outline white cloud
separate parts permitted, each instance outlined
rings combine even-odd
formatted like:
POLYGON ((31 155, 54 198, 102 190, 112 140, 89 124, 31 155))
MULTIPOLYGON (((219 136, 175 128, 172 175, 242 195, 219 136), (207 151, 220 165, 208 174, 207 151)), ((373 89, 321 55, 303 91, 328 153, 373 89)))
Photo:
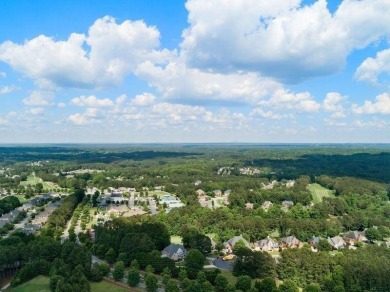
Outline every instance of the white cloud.
POLYGON ((3 95, 8 94, 12 92, 17 89, 17 87, 12 85, 10 86, 0 86, 0 95, 3 95))
POLYGON ((229 72, 237 70, 260 72, 289 82, 334 73, 344 65, 346 58, 353 50, 362 48, 381 37, 389 34, 388 16, 390 12, 390 2, 386 0, 368 0, 364 1, 348 0, 342 1, 337 10, 333 15, 328 11, 326 0, 319 0, 309 6, 302 6, 302 0, 248 0, 244 2, 240 0, 189 0, 185 5, 189 12, 188 20, 191 26, 182 33, 184 39, 181 45, 182 53, 192 67, 216 70, 220 72, 229 72))
POLYGON ((92 95, 90 96, 79 96, 81 97, 74 98, 71 100, 71 104, 74 105, 78 106, 95 108, 106 107, 110 107, 114 105, 113 101, 107 98, 103 99, 98 99, 96 96, 92 95))
POLYGON ((342 102, 346 100, 347 98, 346 96, 342 96, 340 93, 334 92, 329 92, 326 96, 323 102, 322 107, 325 111, 329 112, 333 112, 331 116, 331 118, 342 118, 346 117, 342 103, 342 102))
POLYGON ((131 103, 132 105, 137 106, 147 106, 151 105, 155 102, 156 98, 153 94, 146 92, 143 93, 138 95, 131 101, 131 103))
POLYGON ((234 101, 248 103, 255 103, 275 90, 282 87, 280 84, 269 78, 261 77, 254 73, 239 73, 225 74, 206 72, 196 69, 189 68, 184 64, 182 59, 179 58, 170 62, 165 66, 157 66, 150 62, 146 62, 140 65, 136 71, 138 76, 148 81, 149 85, 155 87, 159 93, 161 93, 164 98, 172 100, 179 99, 183 100, 222 101, 234 101))
POLYGON ((259 102, 260 106, 272 107, 280 109, 294 110, 300 112, 315 112, 320 109, 321 105, 315 101, 309 92, 292 93, 284 89, 278 90, 273 94, 269 100, 264 100, 259 102))
POLYGON ((66 104, 62 102, 61 102, 57 104, 57 107, 62 108, 66 107, 66 104))
POLYGON ((160 44, 159 40, 160 34, 155 27, 148 26, 142 21, 131 21, 127 20, 118 25, 112 17, 107 16, 96 20, 94 24, 89 28, 88 35, 74 33, 65 41, 57 41, 50 37, 41 35, 22 44, 16 44, 10 41, 3 42, 0 46, 0 61, 6 62, 15 70, 31 78, 46 88, 51 86, 91 88, 110 86, 120 83, 138 64, 146 60, 157 62, 169 55, 168 51, 156 51, 160 44))
POLYGON ((359 107, 356 103, 352 105, 352 112, 356 114, 390 114, 390 96, 387 92, 377 96, 375 100, 375 102, 367 101, 364 102, 364 105, 360 106, 359 107))
POLYGON ((76 125, 89 125, 99 123, 102 118, 103 120, 104 116, 100 109, 94 108, 87 108, 85 112, 83 113, 78 113, 71 115, 68 117, 68 121, 76 125))
POLYGON ((282 119, 293 118, 293 115, 289 114, 283 114, 275 113, 271 111, 264 111, 264 110, 260 108, 256 108, 251 111, 250 116, 254 117, 259 116, 266 119, 280 120, 282 119))
POLYGON ((44 108, 38 107, 36 108, 32 108, 27 111, 28 114, 34 115, 38 115, 44 112, 44 108))
POLYGON ((0 117, 0 126, 6 125, 7 123, 7 122, 4 118, 0 117))
POLYGON ((374 84, 378 84, 378 79, 381 74, 390 74, 390 49, 386 49, 377 53, 375 58, 367 58, 357 69, 355 73, 355 78, 362 81, 366 81, 374 84))
POLYGON ((38 106, 40 107, 45 106, 49 106, 53 105, 52 100, 54 97, 54 93, 50 91, 40 90, 34 90, 27 98, 23 99, 23 103, 26 105, 31 106, 38 106))

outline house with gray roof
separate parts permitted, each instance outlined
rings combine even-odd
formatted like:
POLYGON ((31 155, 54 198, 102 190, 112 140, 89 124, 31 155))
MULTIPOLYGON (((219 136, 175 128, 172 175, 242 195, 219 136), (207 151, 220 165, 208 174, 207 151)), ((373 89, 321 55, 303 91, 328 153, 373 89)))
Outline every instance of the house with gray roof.
POLYGON ((184 259, 187 254, 187 252, 183 245, 179 244, 171 244, 165 248, 164 249, 162 252, 162 257, 167 257, 175 261, 176 261, 184 259))
POLYGON ((301 248, 303 245, 301 241, 294 236, 289 236, 285 238, 282 238, 279 244, 280 247, 285 248, 301 248))
POLYGON ((337 236, 330 238, 328 236, 328 241, 332 246, 333 248, 337 250, 337 249, 344 248, 346 244, 346 243, 343 239, 343 238, 339 236, 337 236))
POLYGON ((268 251, 266 252, 277 250, 279 249, 279 243, 273 239, 268 237, 266 238, 261 240, 254 243, 254 250, 259 251, 268 251))
POLYGON ((233 251, 234 246, 238 243, 236 242, 242 241, 247 248, 249 248, 250 245, 248 241, 240 235, 241 236, 235 236, 230 239, 226 242, 223 243, 225 250, 228 253, 232 253, 233 251))

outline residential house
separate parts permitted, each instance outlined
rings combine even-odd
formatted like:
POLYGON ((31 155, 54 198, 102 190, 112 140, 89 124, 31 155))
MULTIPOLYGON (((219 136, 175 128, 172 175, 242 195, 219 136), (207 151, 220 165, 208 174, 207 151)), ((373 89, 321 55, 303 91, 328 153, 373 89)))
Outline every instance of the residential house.
POLYGON ((298 239, 294 236, 289 236, 280 240, 279 246, 282 248, 301 248, 303 245, 299 239, 298 239))
POLYGON ((205 193, 202 189, 198 189, 197 191, 196 189, 196 193, 198 196, 202 196, 206 194, 205 193))
POLYGON ((175 261, 181 260, 184 259, 187 253, 187 252, 183 245, 179 244, 171 244, 165 248, 164 249, 162 252, 162 257, 167 257, 175 261))
POLYGON ((201 180, 196 180, 198 181, 195 181, 194 185, 197 186, 201 184, 202 183, 201 180))
POLYGON ((226 242, 223 243, 225 250, 226 253, 232 253, 233 251, 234 246, 238 243, 237 242, 241 241, 243 242, 245 246, 249 248, 250 245, 248 241, 246 240, 240 235, 241 236, 235 236, 230 239, 226 242))
POLYGON ((229 189, 227 190, 225 190, 223 194, 225 197, 229 196, 231 194, 231 190, 229 189))
POLYGON ((274 204, 270 201, 266 201, 264 202, 263 202, 262 206, 264 210, 267 210, 274 204))
POLYGON ((337 250, 337 249, 344 248, 346 244, 346 243, 343 239, 343 238, 339 236, 334 236, 336 237, 328 238, 328 242, 330 243, 333 248, 337 250))
POLYGON ((314 236, 308 240, 308 243, 312 248, 313 249, 317 250, 319 242, 323 238, 314 236))
POLYGON ((251 210, 253 209, 254 205, 253 203, 249 203, 249 202, 245 204, 246 209, 251 210))
POLYGON ((220 190, 214 190, 213 192, 215 196, 222 196, 222 191, 220 190))
POLYGON ((355 231, 351 231, 343 238, 347 245, 353 245, 357 242, 366 242, 367 240, 367 239, 364 232, 355 231))
POLYGON ((40 224, 28 224, 24 226, 21 230, 23 233, 28 234, 34 234, 40 230, 41 226, 40 224))
POLYGON ((278 250, 279 248, 279 243, 276 241, 268 237, 265 239, 263 239, 254 243, 254 250, 259 251, 265 251, 269 252, 271 251, 278 250))
POLYGON ((282 207, 285 208, 289 208, 293 206, 294 204, 294 202, 289 200, 286 200, 282 202, 282 207))

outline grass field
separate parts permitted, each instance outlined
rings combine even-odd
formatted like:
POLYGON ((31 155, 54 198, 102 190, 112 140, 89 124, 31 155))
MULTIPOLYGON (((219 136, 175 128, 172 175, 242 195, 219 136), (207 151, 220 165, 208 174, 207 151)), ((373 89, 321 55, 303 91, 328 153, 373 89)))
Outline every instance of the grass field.
POLYGON ((108 292, 106 291, 115 292, 123 292, 128 291, 130 290, 116 285, 115 285, 103 280, 103 281, 96 283, 94 282, 90 283, 91 291, 94 292, 108 292))
POLYGON ((46 182, 41 179, 42 178, 37 177, 33 174, 32 174, 28 176, 26 181, 21 181, 20 184, 22 186, 32 185, 31 186, 38 184, 38 183, 42 183, 44 190, 49 190, 58 188, 60 187, 56 184, 51 182, 46 182))
POLYGON ((49 278, 44 276, 39 276, 17 287, 8 289, 5 291, 20 292, 32 292, 30 291, 39 292, 50 292, 49 283, 49 278))
POLYGON ((174 244, 182 244, 182 238, 179 236, 171 236, 171 243, 174 244))
POLYGON ((309 184, 307 188, 311 192, 313 199, 313 203, 316 204, 322 202, 323 198, 326 197, 335 197, 333 191, 325 188, 318 184, 309 184))
MULTIPOLYGON (((50 292, 49 282, 49 278, 44 276, 39 276, 17 287, 8 289, 5 291, 16 292, 50 292)), ((94 292, 104 292, 108 291, 113 292, 121 292, 130 291, 129 289, 123 288, 119 286, 115 285, 103 280, 103 281, 97 283, 93 282, 90 283, 91 291, 94 292)), ((131 290, 131 291, 135 291, 135 289, 131 290)))

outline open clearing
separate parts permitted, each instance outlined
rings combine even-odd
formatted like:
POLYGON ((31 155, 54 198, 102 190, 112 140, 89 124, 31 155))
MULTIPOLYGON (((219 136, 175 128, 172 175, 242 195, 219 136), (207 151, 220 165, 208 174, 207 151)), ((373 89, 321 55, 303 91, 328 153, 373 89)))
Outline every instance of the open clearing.
POLYGON ((44 276, 39 276, 17 287, 8 289, 5 291, 20 292, 29 292, 33 291, 42 292, 50 292, 49 282, 49 278, 44 276))
MULTIPOLYGON (((39 292, 50 292, 49 282, 50 282, 49 277, 43 276, 39 276, 17 287, 13 288, 9 288, 5 291, 20 292, 32 292, 30 291, 39 292)), ((133 291, 137 291, 139 289, 129 288, 127 289, 118 285, 113 284, 109 282, 103 280, 97 283, 95 282, 90 282, 91 292, 104 292, 108 291, 117 292, 133 291)))
POLYGON ((35 174, 32 174, 28 176, 26 181, 21 181, 20 184, 21 186, 25 186, 29 185, 33 186, 39 183, 42 183, 43 187, 44 190, 48 190, 60 188, 59 187, 57 184, 50 182, 43 181, 41 178, 35 176, 35 174))
POLYGON ((313 199, 313 203, 316 204, 322 202, 323 198, 326 197, 335 197, 334 192, 331 190, 325 188, 318 184, 309 184, 307 188, 311 192, 313 199))

